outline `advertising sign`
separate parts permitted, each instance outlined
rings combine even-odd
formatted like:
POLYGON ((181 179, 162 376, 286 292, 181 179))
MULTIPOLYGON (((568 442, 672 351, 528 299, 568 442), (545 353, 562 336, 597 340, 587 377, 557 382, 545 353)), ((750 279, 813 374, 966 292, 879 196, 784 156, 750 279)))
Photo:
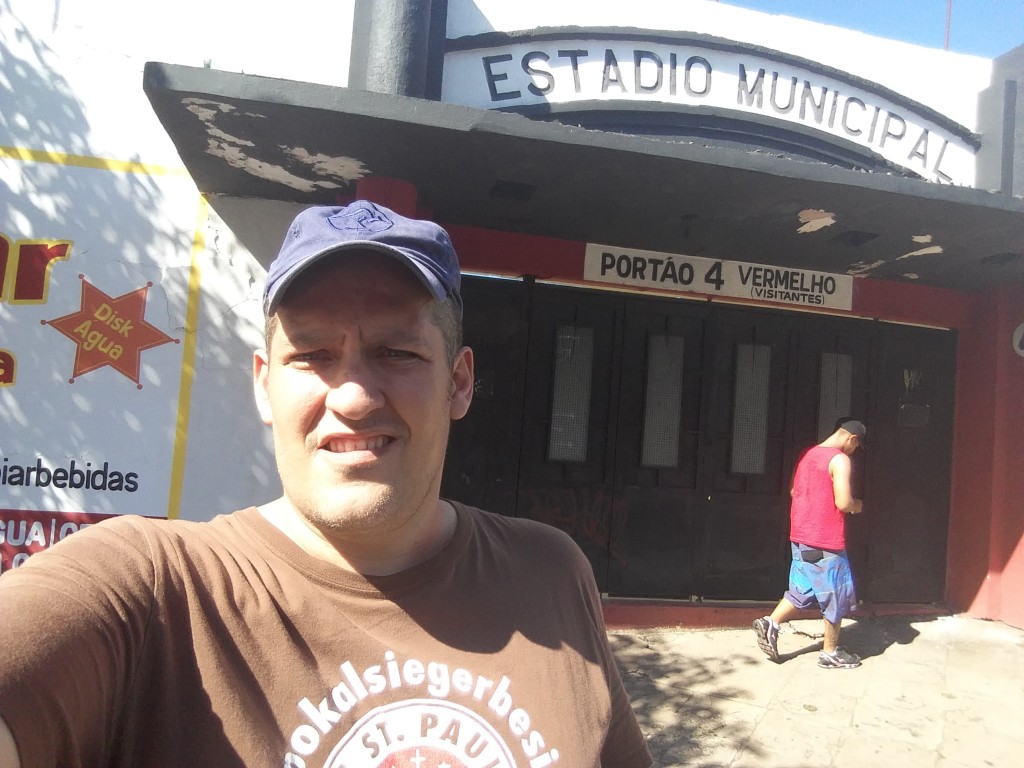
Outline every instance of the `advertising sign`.
POLYGON ((155 517, 173 516, 188 403, 183 394, 194 355, 187 318, 191 301, 199 300, 191 265, 201 201, 193 183, 184 173, 100 159, 57 156, 16 158, 0 153, 0 185, 6 187, 0 239, 0 410, 4 415, 0 440, 0 569, 5 570, 85 526, 112 515, 132 513, 155 517), (190 230, 182 229, 180 222, 192 222, 190 230))

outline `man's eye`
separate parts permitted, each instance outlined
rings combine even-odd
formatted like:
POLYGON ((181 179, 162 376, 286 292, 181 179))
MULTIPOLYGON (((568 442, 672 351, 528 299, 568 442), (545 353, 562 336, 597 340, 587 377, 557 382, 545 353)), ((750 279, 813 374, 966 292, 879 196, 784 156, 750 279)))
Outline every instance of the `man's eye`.
POLYGON ((418 357, 414 352, 407 350, 392 348, 387 348, 383 351, 385 356, 390 358, 405 359, 418 357))
POLYGON ((289 356, 289 362, 298 363, 308 363, 322 360, 325 356, 322 352, 310 351, 308 352, 297 352, 289 356))

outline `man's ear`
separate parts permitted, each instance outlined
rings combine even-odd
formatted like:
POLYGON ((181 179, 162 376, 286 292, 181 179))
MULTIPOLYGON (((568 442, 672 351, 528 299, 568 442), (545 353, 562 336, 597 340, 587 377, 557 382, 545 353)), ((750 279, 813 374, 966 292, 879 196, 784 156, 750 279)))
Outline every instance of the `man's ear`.
POLYGON ((269 354, 266 350, 258 349, 253 352, 253 380, 254 394, 256 406, 262 421, 269 426, 273 422, 269 396, 269 354))
POLYGON ((454 420, 463 418, 467 413, 472 400, 474 387, 474 360, 472 350, 468 347, 463 347, 457 355, 454 363, 452 377, 452 392, 450 400, 450 418, 454 420))

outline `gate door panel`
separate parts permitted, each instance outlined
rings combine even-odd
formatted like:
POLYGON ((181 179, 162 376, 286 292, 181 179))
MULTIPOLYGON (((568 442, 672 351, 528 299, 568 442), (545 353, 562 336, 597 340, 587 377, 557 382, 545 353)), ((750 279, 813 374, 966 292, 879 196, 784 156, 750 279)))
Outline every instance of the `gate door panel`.
POLYGON ((571 534, 592 563, 599 587, 606 592, 609 549, 614 549, 610 528, 612 501, 613 454, 617 381, 617 336, 624 299, 593 292, 537 285, 533 295, 518 491, 517 515, 551 524, 571 534))
POLYGON ((866 451, 865 509, 857 525, 867 527, 865 563, 858 580, 858 594, 862 599, 879 602, 938 602, 943 599, 946 564, 955 379, 956 338, 954 332, 903 327, 890 332, 878 358, 878 405, 869 422, 868 447, 866 451))
POLYGON ((612 540, 608 592, 619 595, 676 597, 695 594, 695 536, 699 497, 697 490, 705 308, 684 302, 633 299, 626 302, 616 448, 614 494, 611 523, 612 540))
MULTIPOLYGON (((838 419, 851 416, 863 420, 868 424, 870 437, 874 438, 875 428, 872 415, 872 374, 878 368, 873 350, 877 348, 877 327, 866 321, 819 317, 810 322, 805 320, 796 327, 799 340, 793 387, 796 394, 796 404, 793 415, 793 447, 790 466, 794 466, 807 448, 820 442, 834 432, 838 419)), ((865 516, 846 516, 847 547, 855 579, 858 584, 865 567, 867 526, 865 516)), ((851 486, 854 497, 865 499, 865 452, 859 451, 852 456, 851 486)), ((785 589, 785 573, 781 573, 780 588, 785 589)), ((788 547, 784 555, 787 562, 790 557, 788 547)))
POLYGON ((540 520, 569 532, 590 559, 601 591, 622 596, 776 601, 785 589, 789 564, 789 491, 793 467, 803 451, 831 433, 839 416, 863 417, 869 427, 868 449, 853 456, 853 493, 865 501, 865 514, 847 519, 848 546, 860 598, 877 602, 934 602, 943 599, 955 376, 955 333, 841 318, 722 306, 554 286, 466 278, 467 342, 476 349, 477 385, 469 417, 454 424, 443 493, 496 512, 540 520))
POLYGON ((442 483, 442 495, 494 512, 512 516, 515 512, 527 340, 526 287, 522 282, 464 276, 462 286, 464 305, 465 344, 474 350, 475 384, 472 404, 466 417, 452 424, 442 483))
POLYGON ((707 391, 708 421, 703 451, 706 511, 701 538, 700 566, 703 573, 700 595, 721 599, 777 599, 779 554, 788 531, 789 480, 787 460, 787 417, 790 406, 787 397, 791 361, 790 346, 792 319, 776 314, 731 310, 715 313, 708 353, 711 381, 707 391))

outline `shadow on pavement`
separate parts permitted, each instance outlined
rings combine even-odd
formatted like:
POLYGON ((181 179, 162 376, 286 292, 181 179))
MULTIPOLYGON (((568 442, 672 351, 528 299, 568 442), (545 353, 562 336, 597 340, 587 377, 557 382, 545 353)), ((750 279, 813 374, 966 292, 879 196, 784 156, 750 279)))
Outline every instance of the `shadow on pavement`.
POLYGON ((747 722, 734 722, 730 714, 730 701, 745 698, 749 692, 725 682, 736 674, 737 668, 762 663, 752 658, 704 659, 671 653, 657 646, 649 635, 640 632, 631 634, 619 633, 610 636, 610 642, 619 664, 624 683, 642 728, 647 735, 655 766, 726 765, 726 762, 707 762, 709 746, 713 744, 715 753, 733 753, 746 743, 750 730, 747 722))
MULTIPOLYGON (((936 616, 887 616, 883 617, 867 614, 846 619, 841 630, 840 644, 860 656, 863 660, 880 655, 893 644, 907 645, 911 643, 921 633, 912 624, 928 621, 933 621, 936 616)), ((780 654, 780 663, 804 654, 821 650, 823 636, 820 620, 795 621, 792 630, 795 634, 815 641, 804 648, 784 654, 780 654)))
MULTIPOLYGON (((649 745, 657 767, 676 766, 728 767, 742 754, 742 764, 776 764, 758 741, 750 736, 789 673, 817 664, 813 658, 790 666, 786 662, 821 650, 821 619, 803 619, 790 623, 786 652, 781 655, 778 666, 769 664, 756 645, 752 631, 701 629, 615 631, 608 636, 619 665, 623 681, 649 745)), ((866 660, 884 654, 893 644, 911 644, 920 634, 914 625, 935 617, 865 615, 846 620, 840 642, 866 660)), ((813 675, 820 670, 806 670, 813 675)))
POLYGON ((868 615, 856 618, 850 625, 843 628, 841 636, 841 642, 854 650, 863 660, 880 655, 893 644, 906 645, 912 643, 921 633, 912 625, 934 621, 937 616, 910 616, 876 617, 868 615))

